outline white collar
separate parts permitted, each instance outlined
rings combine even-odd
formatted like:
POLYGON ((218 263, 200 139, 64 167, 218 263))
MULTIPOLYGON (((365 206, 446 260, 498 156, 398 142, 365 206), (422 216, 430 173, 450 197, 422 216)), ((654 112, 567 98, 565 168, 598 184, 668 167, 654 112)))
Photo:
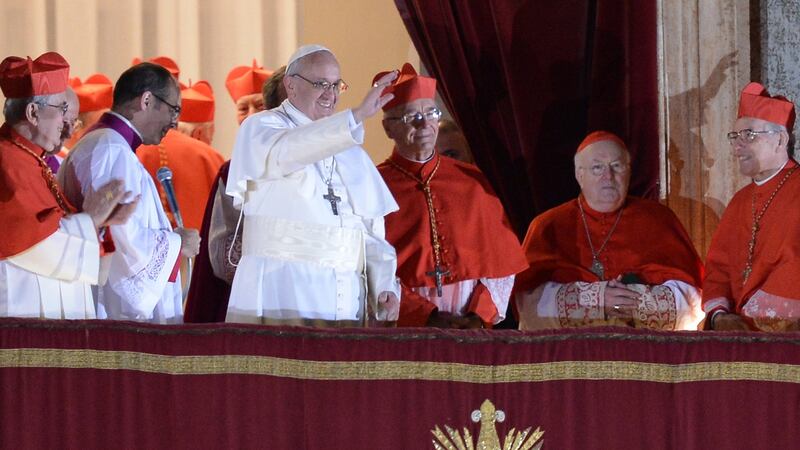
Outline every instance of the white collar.
POLYGON ((771 175, 765 179, 760 181, 753 179, 753 182, 758 186, 764 185, 781 172, 788 163, 788 158, 787 161, 775 172, 771 175))
POLYGON ((297 126, 302 125, 313 122, 310 118, 301 111, 294 105, 293 105, 289 99, 286 99, 282 104, 284 111, 287 115, 297 126))

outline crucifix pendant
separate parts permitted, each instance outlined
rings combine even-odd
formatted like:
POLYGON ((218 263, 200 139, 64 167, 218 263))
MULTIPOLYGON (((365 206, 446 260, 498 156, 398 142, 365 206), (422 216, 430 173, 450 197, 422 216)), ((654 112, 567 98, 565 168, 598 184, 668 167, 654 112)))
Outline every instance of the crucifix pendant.
POLYGON ((590 270, 593 273, 598 276, 599 279, 603 280, 604 278, 604 267, 600 260, 595 257, 596 258, 593 258, 592 264, 590 270))
POLYGON ((330 184, 328 184, 327 189, 327 194, 322 197, 329 202, 330 202, 331 208, 334 215, 338 215, 338 204, 341 200, 342 197, 336 196, 330 184))
POLYGON ((442 293, 443 277, 450 274, 449 270, 444 269, 440 266, 436 265, 434 270, 426 273, 426 275, 435 277, 436 288, 438 297, 442 297, 443 291, 442 293))

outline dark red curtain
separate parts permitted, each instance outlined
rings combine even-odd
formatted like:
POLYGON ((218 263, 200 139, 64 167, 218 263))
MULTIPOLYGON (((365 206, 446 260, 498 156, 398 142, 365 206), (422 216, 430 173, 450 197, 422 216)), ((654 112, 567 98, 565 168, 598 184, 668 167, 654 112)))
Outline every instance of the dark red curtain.
POLYGON ((656 0, 624 1, 586 0, 533 1, 529 0, 394 0, 425 66, 439 82, 439 93, 468 139, 478 164, 496 188, 518 233, 523 235, 530 220, 537 214, 575 197, 579 191, 574 175, 573 158, 576 147, 588 132, 603 129, 617 133, 627 142, 633 158, 630 194, 651 197, 656 196, 659 175, 656 41, 656 0))
POLYGON ((542 429, 545 449, 793 449, 800 441, 800 333, 654 332, 621 328, 545 331, 541 332, 417 329, 313 329, 225 324, 162 326, 110 321, 49 321, 0 318, 0 449, 188 449, 353 450, 434 449, 432 429, 469 430, 472 440, 495 433, 500 444, 511 430, 542 429), (486 427, 472 421, 472 415, 487 399, 505 413, 505 420, 490 420, 486 427))

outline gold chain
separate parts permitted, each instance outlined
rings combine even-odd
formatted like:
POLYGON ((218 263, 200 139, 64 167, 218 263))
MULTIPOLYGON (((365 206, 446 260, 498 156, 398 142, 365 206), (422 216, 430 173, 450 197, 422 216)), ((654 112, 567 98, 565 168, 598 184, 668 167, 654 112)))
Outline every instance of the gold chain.
POLYGON ((74 212, 74 210, 64 197, 60 189, 52 171, 42 157, 12 137, 11 142, 31 155, 36 159, 42 169, 42 175, 49 189, 53 195, 59 206, 65 214, 70 214, 74 212))
POLYGON ((578 204, 587 239, 589 244, 593 259, 593 265, 595 261, 599 261, 599 256, 605 247, 620 221, 624 206, 620 208, 619 212, 613 225, 606 236, 600 248, 595 252, 584 210, 582 206, 580 198, 577 199, 578 204))
POLYGON ((441 267, 441 256, 440 252, 441 246, 439 241, 438 230, 436 223, 436 218, 430 185, 431 181, 438 169, 442 158, 439 158, 430 174, 426 180, 424 180, 405 169, 391 159, 387 160, 393 167, 419 184, 425 194, 428 207, 428 212, 431 225, 432 241, 434 252, 434 261, 436 269, 441 267))
POLYGON ((748 254, 745 268, 742 274, 743 276, 743 285, 746 283, 752 271, 752 267, 756 241, 757 232, 759 231, 759 225, 760 221, 763 216, 778 192, 780 190, 791 175, 797 168, 797 165, 789 170, 772 193, 763 206, 758 214, 756 214, 756 200, 755 189, 753 189, 752 198, 752 210, 753 224, 751 230, 751 237, 748 246, 748 254))

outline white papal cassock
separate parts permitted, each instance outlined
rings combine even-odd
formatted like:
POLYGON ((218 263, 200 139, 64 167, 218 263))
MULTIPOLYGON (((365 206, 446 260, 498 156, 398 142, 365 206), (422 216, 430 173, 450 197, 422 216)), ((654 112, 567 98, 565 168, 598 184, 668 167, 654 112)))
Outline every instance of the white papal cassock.
MULTIPOLYGON (((156 323, 182 323, 182 300, 179 274, 175 282, 168 281, 179 256, 182 238, 172 230, 153 181, 136 156, 129 143, 116 131, 110 128, 100 128, 86 134, 75 146, 59 171, 58 176, 68 200, 74 204, 81 204, 89 189, 96 189, 114 179, 124 180, 124 190, 132 193, 122 201, 127 203, 140 195, 139 203, 132 217, 124 224, 110 227, 116 250, 111 256, 107 282, 97 288, 97 318, 145 321, 156 323)), ((132 125, 123 117, 112 112, 113 117, 132 129, 132 125)))
POLYGON ((384 216, 397 209, 397 205, 369 157, 360 145, 364 134, 363 124, 356 124, 350 109, 313 122, 286 99, 278 108, 253 115, 243 122, 237 135, 227 185, 227 194, 233 197, 235 207, 242 210, 242 256, 235 274, 227 314, 228 322, 293 323, 312 323, 316 320, 335 321, 355 324, 362 319, 365 299, 373 303, 381 292, 390 291, 401 297, 396 276, 396 252, 384 237, 384 216), (338 215, 333 213, 332 202, 326 199, 329 185, 340 200, 336 204, 338 215))

